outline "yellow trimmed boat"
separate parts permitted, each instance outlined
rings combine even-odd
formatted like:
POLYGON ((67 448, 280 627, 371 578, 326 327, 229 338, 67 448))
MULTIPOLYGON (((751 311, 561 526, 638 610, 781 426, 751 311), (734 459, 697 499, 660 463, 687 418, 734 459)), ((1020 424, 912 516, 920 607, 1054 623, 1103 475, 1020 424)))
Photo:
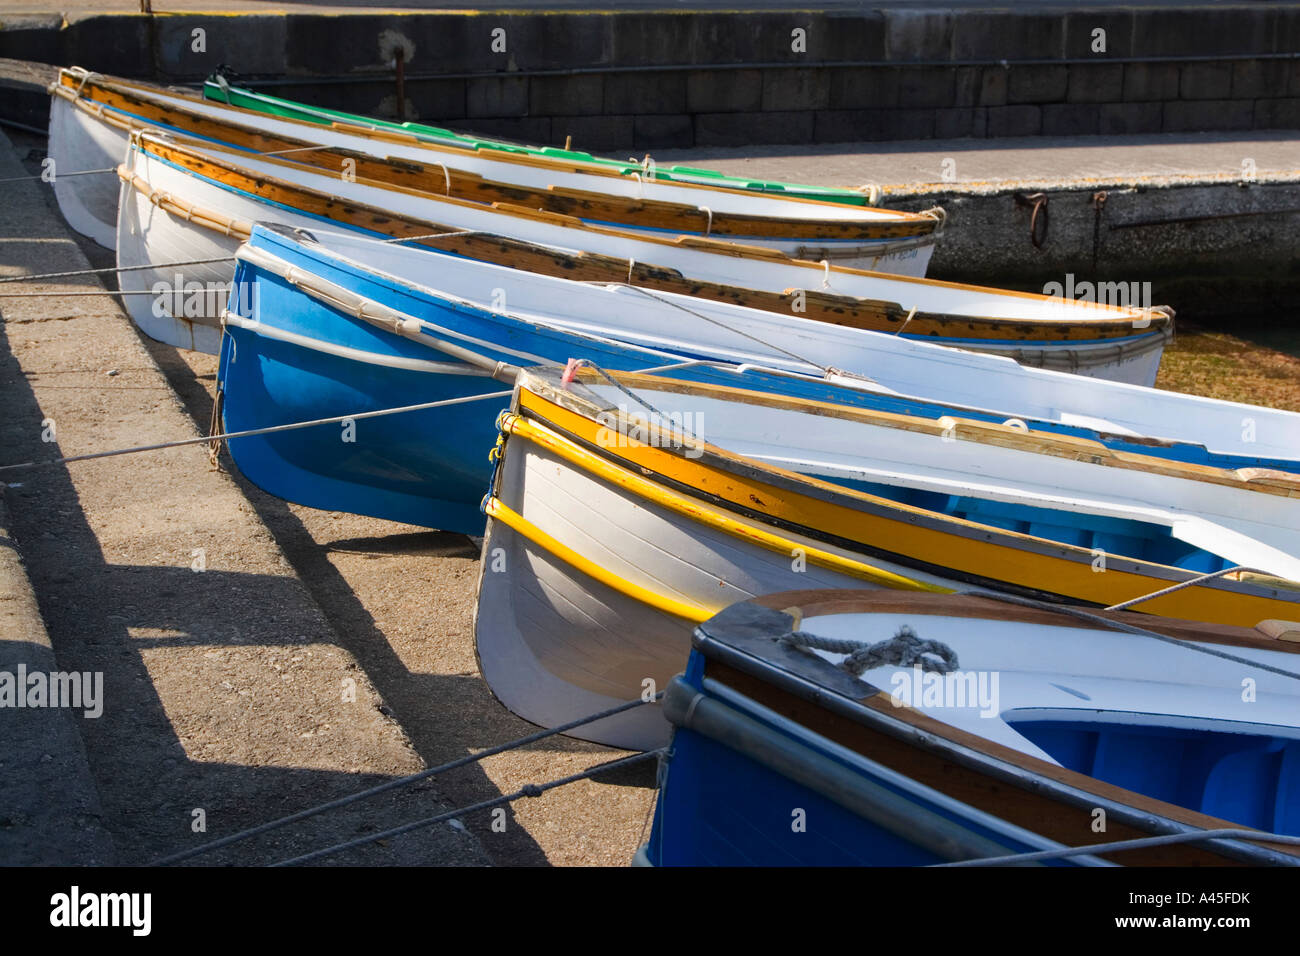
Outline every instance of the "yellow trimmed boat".
MULTIPOLYGON (((336 123, 329 126, 266 114, 208 100, 194 93, 114 79, 75 68, 63 70, 52 87, 51 153, 58 167, 81 162, 108 164, 122 160, 128 130, 148 128, 198 138, 263 155, 290 155, 299 162, 338 172, 341 150, 357 175, 379 183, 484 204, 544 211, 573 217, 584 222, 654 236, 694 235, 770 248, 793 256, 922 277, 943 223, 942 210, 912 213, 762 193, 745 193, 698 184, 660 181, 650 176, 630 180, 550 158, 483 151, 422 140, 410 135, 336 123)), ((68 180, 64 190, 75 193, 80 184, 68 180)))
MULTIPOLYGON (((1010 425, 927 420, 647 376, 582 370, 571 382, 547 370, 521 373, 513 412, 503 418, 500 459, 485 507, 488 515, 475 632, 482 673, 503 703, 529 720, 549 726, 663 685, 684 663, 691 627, 737 600, 788 588, 867 586, 922 591, 991 590, 1101 608, 1156 594, 1137 606, 1144 613, 1238 626, 1299 616, 1300 481, 1281 473, 1222 469, 1114 452, 1096 442, 1027 432, 1010 425)), ((651 709, 592 726, 583 736, 616 746, 649 747, 663 742, 668 728, 651 709)))

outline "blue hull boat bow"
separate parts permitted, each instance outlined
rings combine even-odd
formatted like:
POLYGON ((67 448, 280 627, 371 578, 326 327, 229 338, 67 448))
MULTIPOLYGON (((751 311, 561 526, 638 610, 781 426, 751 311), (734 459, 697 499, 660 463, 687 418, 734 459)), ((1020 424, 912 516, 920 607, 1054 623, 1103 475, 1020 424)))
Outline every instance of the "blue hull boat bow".
POLYGON ((974 596, 824 590, 779 593, 733 605, 697 627, 687 670, 668 687, 663 709, 676 728, 662 767, 653 830, 635 862, 661 866, 964 865, 1296 865, 1300 860, 1296 700, 1300 687, 1297 646, 1263 630, 1198 624, 1123 612, 1096 613, 1088 621, 1045 607, 974 596), (1271 687, 1271 703, 1238 693, 1244 676, 1271 687))
POLYGON ((925 418, 1003 424, 1012 416, 1032 430, 1071 435, 1109 448, 1220 467, 1298 468, 1295 460, 1275 456, 1292 432, 1300 436, 1300 416, 1019 366, 1006 358, 984 355, 624 286, 577 283, 352 234, 258 225, 240 251, 235 285, 223 322, 218 398, 226 433, 349 416, 345 421, 229 440, 229 450, 242 473, 265 490, 291 502, 470 534, 482 533, 481 499, 488 488, 497 417, 507 406, 516 368, 584 360, 599 367, 626 371, 671 368, 671 376, 925 418), (1259 416, 1259 434, 1273 440, 1242 445, 1236 427, 1243 413, 1259 416), (1090 409, 1086 417, 1062 409, 1090 409))

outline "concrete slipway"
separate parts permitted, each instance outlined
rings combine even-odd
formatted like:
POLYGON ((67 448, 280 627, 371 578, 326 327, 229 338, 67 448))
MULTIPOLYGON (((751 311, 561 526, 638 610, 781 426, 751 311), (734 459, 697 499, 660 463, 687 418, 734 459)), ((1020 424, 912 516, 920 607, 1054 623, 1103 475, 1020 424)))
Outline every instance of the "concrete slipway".
MULTIPOLYGON (((12 519, 0 545, 0 622, 17 619, 29 668, 104 672, 106 713, 94 721, 74 712, 1 710, 0 862, 143 862, 535 731, 495 703, 476 672, 470 624, 478 552, 466 538, 286 505, 211 464, 200 446, 0 475, 12 519), (55 843, 49 836, 76 824, 88 835, 55 843), (193 833, 194 810, 205 811, 207 833, 193 833), (344 681, 355 681, 356 702, 343 701, 344 681)), ((173 350, 141 337, 94 276, 52 283, 0 283, 0 446, 5 464, 195 437, 210 421, 216 358, 173 350), (14 299, 13 293, 53 290, 67 297, 14 299), (46 420, 54 421, 56 444, 40 440, 46 420)), ((518 803, 496 820, 486 812, 339 856, 333 862, 403 864, 626 864, 637 846, 653 797, 652 768, 608 774, 518 803)), ((280 859, 587 769, 619 753, 562 738, 543 742, 219 852, 211 862, 256 863, 280 859)), ((10 182, 0 221, 0 275, 112 267, 113 255, 67 231, 47 185, 10 182)), ((39 172, 44 140, 19 134, 18 151, 0 134, 0 179, 39 172)))

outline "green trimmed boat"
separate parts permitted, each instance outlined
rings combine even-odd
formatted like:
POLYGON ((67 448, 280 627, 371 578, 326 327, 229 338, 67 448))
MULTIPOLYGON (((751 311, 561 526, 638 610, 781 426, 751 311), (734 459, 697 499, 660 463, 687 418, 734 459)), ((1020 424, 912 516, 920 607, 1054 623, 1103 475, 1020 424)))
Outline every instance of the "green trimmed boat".
MULTIPOLYGON (((203 95, 209 100, 274 116, 326 125, 338 123, 405 134, 429 141, 475 150, 493 150, 585 164, 628 176, 645 174, 645 164, 595 156, 585 152, 552 147, 537 147, 483 138, 413 122, 398 123, 300 103, 232 85, 223 77, 216 75, 204 82, 203 95)), ((745 191, 779 194, 793 197, 861 206, 876 204, 877 192, 874 186, 852 187, 817 186, 760 180, 724 174, 717 171, 677 165, 666 167, 655 165, 654 176, 657 180, 693 183, 745 191)))

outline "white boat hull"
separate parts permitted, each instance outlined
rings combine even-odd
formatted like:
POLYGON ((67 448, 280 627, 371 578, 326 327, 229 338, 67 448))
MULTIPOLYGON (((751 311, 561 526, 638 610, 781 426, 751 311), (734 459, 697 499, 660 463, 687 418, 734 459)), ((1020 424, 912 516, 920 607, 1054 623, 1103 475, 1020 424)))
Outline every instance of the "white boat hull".
POLYGON ((96 118, 58 95, 51 98, 49 137, 50 156, 54 161, 54 191, 61 212, 72 228, 105 248, 113 249, 115 244, 119 183, 115 172, 71 176, 66 174, 88 170, 113 170, 122 162, 127 150, 128 140, 125 132, 96 118))
MULTIPOLYGON (((404 214, 446 224, 448 228, 510 233, 526 240, 572 249, 584 239, 573 230, 545 221, 518 219, 504 224, 492 209, 450 205, 419 197, 395 193, 317 173, 301 173, 303 185, 372 205, 392 204, 404 214)), ((709 281, 780 292, 820 283, 822 271, 791 263, 753 261, 676 245, 648 245, 630 237, 610 240, 609 254, 679 269, 684 275, 709 281)), ((1004 354, 1063 371, 1076 371, 1102 378, 1146 385, 1153 383, 1164 340, 1127 351, 1102 343, 1058 343, 1049 348, 1026 348, 1022 343, 982 340, 978 350, 1004 354)), ((309 229, 332 228, 315 218, 266 203, 195 177, 137 150, 132 167, 154 190, 236 219, 271 221, 309 229)), ((119 264, 133 265, 209 257, 198 253, 232 246, 228 238, 169 214, 165 219, 144 216, 149 200, 127 186, 122 201, 135 205, 140 234, 131 238, 132 249, 119 253, 119 264), (153 221, 166 229, 167 239, 149 236, 153 221), (176 255, 170 243, 186 248, 186 256, 176 255), (196 235, 181 240, 182 230, 196 235), (127 199, 127 190, 138 194, 127 199)), ((975 310, 981 295, 958 287, 844 273, 832 274, 839 293, 911 303, 915 300, 936 311, 975 310)), ((216 344, 193 345, 189 325, 216 325, 220 309, 184 317, 176 334, 153 314, 153 302, 141 300, 131 313, 150 335, 183 348, 216 349, 216 344)), ((1012 295, 998 295, 996 304, 1001 313, 1033 315, 1033 307, 1049 315, 1068 306, 1012 295)), ((206 267, 196 279, 230 282, 234 263, 206 267)), ((133 281, 146 287, 175 280, 174 270, 144 273, 133 281)), ((283 174, 282 168, 247 158, 245 164, 268 175, 283 174)), ((836 334, 834 327, 808 323, 829 337, 836 334)), ((708 309, 704 302, 692 308, 708 309)))
POLYGON ((175 347, 214 354, 219 351, 222 334, 220 320, 234 276, 235 254, 242 239, 197 226, 155 204, 128 182, 122 182, 117 229, 117 252, 118 278, 125 309, 139 328, 151 338, 175 347), (216 262, 195 262, 195 260, 224 259, 216 262))
MULTIPOLYGON (((1010 360, 1025 349, 1013 341, 1000 348, 970 352, 933 342, 850 328, 671 293, 592 283, 578 283, 468 259, 442 257, 434 269, 425 250, 382 243, 363 236, 316 227, 309 229, 320 245, 350 267, 367 270, 440 295, 486 306, 485 292, 492 292, 494 303, 526 319, 671 353, 706 354, 740 364, 757 364, 820 374, 818 366, 832 366, 869 379, 844 379, 856 387, 1015 417, 1090 426, 1101 431, 1204 443, 1216 452, 1286 458, 1300 439, 1300 415, 1082 377, 1024 368, 1010 360), (1241 421, 1249 415, 1256 424, 1255 434, 1243 436, 1241 421), (1090 419, 1076 413, 1087 408, 1090 419), (792 361, 793 355, 813 365, 792 361)), ((1061 343, 1052 349, 1036 350, 1039 362, 1105 379, 1101 371, 1083 367, 1089 344, 1061 343)), ((1124 357, 1118 367, 1135 376, 1154 375, 1161 349, 1155 348, 1124 357)), ((859 291, 884 299, 911 283, 870 276, 859 291)), ((925 290, 943 308, 957 308, 961 291, 940 285, 925 290)), ((1023 302, 1019 296, 989 291, 984 300, 990 311, 1023 302)))
MULTIPOLYGON (((865 556, 785 529, 791 547, 776 550, 757 544, 757 534, 731 532, 659 503, 564 459, 541 444, 516 435, 507 440, 493 494, 530 527, 527 537, 501 517, 490 518, 485 535, 475 628, 482 674, 502 703, 524 718, 549 727, 635 698, 683 668, 691 623, 663 608, 686 605, 714 612, 738 600, 782 590, 872 586, 861 578, 799 558, 820 550, 859 562, 865 556), (620 591, 562 556, 569 552, 628 586, 620 591), (550 540, 566 551, 538 544, 550 540)), ((634 394, 670 420, 697 423, 696 434, 744 460, 838 481, 867 482, 1004 504, 1010 509, 1038 509, 1044 535, 1057 521, 1049 512, 1073 512, 1097 521, 1132 521, 1169 528, 1169 536, 1227 561, 1300 581, 1300 506, 1294 498, 1190 477, 1136 470, 989 442, 950 440, 938 434, 756 404, 718 401, 690 391, 676 393, 639 386, 634 394)), ((646 749, 662 745, 668 730, 648 706, 573 734, 615 746, 646 749)), ((867 559, 879 571, 958 591, 971 587, 957 575, 921 571, 878 557, 867 559)), ((587 388, 614 405, 628 398, 611 386, 592 385, 587 388)), ((728 506, 726 517, 755 530, 773 530, 728 506)), ((1025 548, 1051 557, 1062 552, 1049 538, 1025 548)), ((894 541, 869 542, 889 550, 894 541)), ((1037 584, 1051 592, 1052 580, 1037 584)))
MULTIPOLYGON (((824 203, 661 182, 647 182, 600 176, 546 164, 514 164, 480 154, 444 151, 433 145, 377 141, 336 128, 293 122, 269 116, 233 111, 219 104, 138 91, 154 101, 224 121, 232 119, 271 133, 378 157, 442 165, 540 189, 572 187, 625 196, 679 202, 720 213, 823 219, 829 222, 869 220, 891 221, 895 214, 873 208, 824 203)), ((822 243, 801 239, 726 236, 728 240, 776 249, 788 255, 905 276, 924 277, 938 234, 901 239, 851 240, 822 243)), ((69 156, 111 154, 111 165, 120 161, 125 148, 125 132, 72 103, 66 95, 54 95, 52 109, 60 117, 56 127, 52 118, 52 149, 69 156)), ((70 187, 66 214, 98 242, 112 248, 113 232, 103 226, 111 221, 116 196, 100 186, 70 187)), ((658 237, 676 235, 661 228, 624 223, 617 227, 630 233, 658 237)), ((106 113, 138 126, 140 121, 110 107, 106 113)), ((87 103, 93 111, 106 109, 87 103)))
MULTIPOLYGON (((511 711, 540 726, 555 726, 661 690, 684 666, 690 647, 690 624, 621 593, 567 565, 499 520, 489 520, 484 540, 474 630, 480 671, 496 697, 511 711)), ((622 578, 651 583, 661 593, 719 609, 752 596, 796 588, 863 587, 863 580, 812 565, 799 572, 790 556, 748 546, 721 532, 693 523, 572 467, 543 449, 521 443, 502 459, 501 501, 540 528, 622 578)), ((572 731, 573 736, 612 746, 645 751, 666 744, 670 730, 657 704, 650 704, 572 731)), ((812 548, 836 551, 825 544, 790 536, 812 548)))
POLYGON ((163 91, 132 88, 133 93, 156 103, 224 122, 236 123, 282 137, 303 140, 373 156, 407 160, 428 166, 469 172, 489 180, 540 189, 576 190, 631 199, 679 204, 715 214, 761 216, 780 221, 816 221, 830 223, 894 223, 906 220, 903 214, 880 208, 810 200, 757 191, 744 191, 644 177, 617 177, 584 169, 581 164, 503 156, 500 152, 447 147, 430 141, 403 141, 393 137, 372 138, 342 123, 314 124, 229 107, 217 101, 172 96, 163 91))

